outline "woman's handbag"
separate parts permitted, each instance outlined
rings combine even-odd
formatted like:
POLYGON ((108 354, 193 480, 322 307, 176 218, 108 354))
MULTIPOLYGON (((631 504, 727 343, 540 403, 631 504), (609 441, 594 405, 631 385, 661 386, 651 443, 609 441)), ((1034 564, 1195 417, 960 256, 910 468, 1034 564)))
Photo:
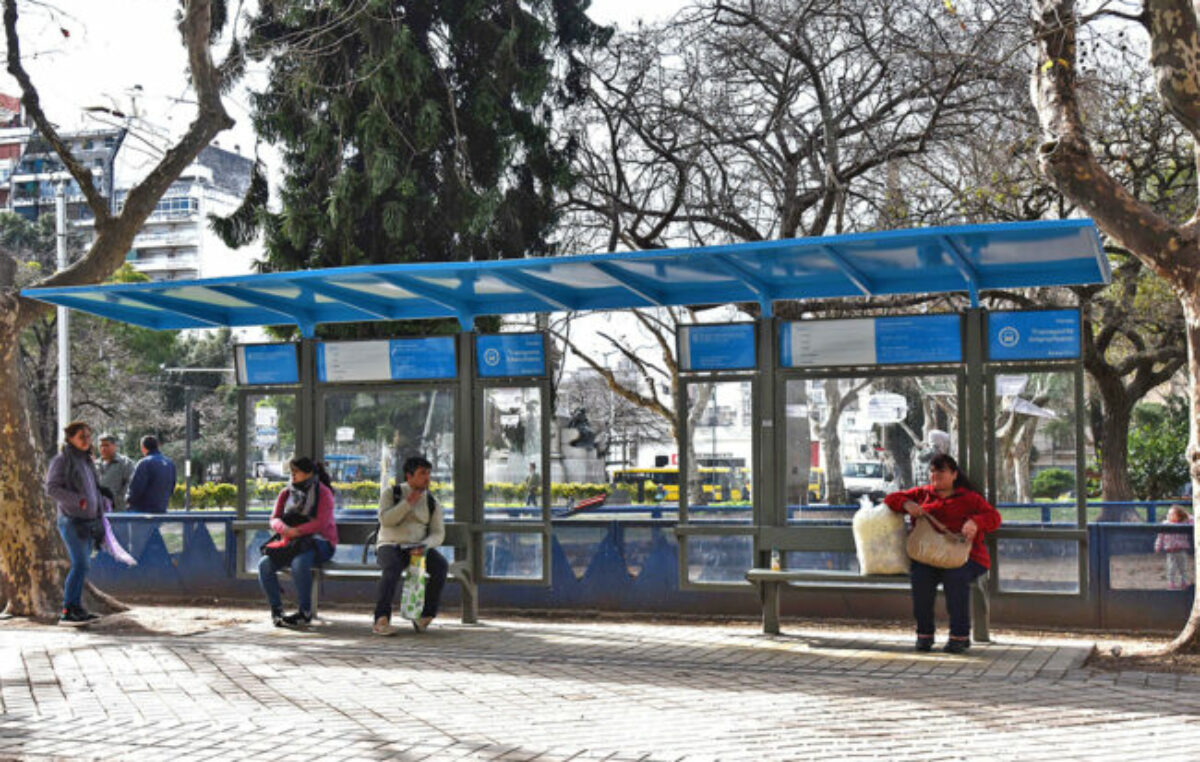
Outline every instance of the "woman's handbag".
POLYGON ((960 534, 950 533, 942 523, 928 513, 923 513, 914 520, 913 528, 908 537, 906 547, 908 556, 914 561, 938 568, 948 569, 962 567, 968 560, 972 544, 967 538, 960 534))
POLYGON ((424 607, 426 588, 426 560, 424 554, 411 553, 409 565, 406 570, 401 596, 400 615, 403 619, 416 620, 421 618, 424 607))

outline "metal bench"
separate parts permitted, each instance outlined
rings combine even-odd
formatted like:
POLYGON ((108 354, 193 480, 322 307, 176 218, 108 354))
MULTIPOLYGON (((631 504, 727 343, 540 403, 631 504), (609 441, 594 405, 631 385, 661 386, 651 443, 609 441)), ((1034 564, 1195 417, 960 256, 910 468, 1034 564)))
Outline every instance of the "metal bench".
MULTIPOLYGON (((376 522, 372 520, 337 522, 339 544, 365 544, 361 562, 329 561, 313 569, 312 584, 312 603, 314 617, 319 607, 319 585, 322 580, 363 582, 378 580, 380 576, 380 568, 373 563, 366 563, 366 542, 375 530, 376 522)), ((447 581, 459 584, 462 589, 462 622, 466 624, 478 623, 478 588, 468 560, 457 560, 450 564, 447 581)), ((469 559, 471 551, 471 535, 467 524, 447 523, 444 547, 454 547, 456 559, 469 559)), ((234 530, 270 531, 265 520, 248 521, 234 521, 234 530)), ((289 569, 280 569, 284 573, 289 573, 289 569)))
MULTIPOLYGON (((907 575, 863 575, 849 570, 773 570, 769 568, 751 568, 744 577, 758 587, 762 608, 763 632, 770 634, 780 634, 780 594, 782 587, 811 591, 832 590, 857 591, 900 591, 910 595, 911 588, 907 575)), ((834 524, 828 525, 808 524, 801 526, 764 528, 760 533, 760 546, 782 552, 793 551, 856 553, 852 532, 849 524, 834 524)), ((978 642, 990 642, 989 623, 990 609, 987 591, 988 574, 977 579, 972 589, 972 619, 973 639, 978 642)))

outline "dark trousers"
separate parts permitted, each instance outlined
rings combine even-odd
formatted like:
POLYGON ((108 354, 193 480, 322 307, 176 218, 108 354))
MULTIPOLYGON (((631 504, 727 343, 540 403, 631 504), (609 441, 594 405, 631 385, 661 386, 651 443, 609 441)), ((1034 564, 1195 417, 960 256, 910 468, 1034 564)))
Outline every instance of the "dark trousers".
POLYGON ((952 638, 970 638, 970 590, 972 582, 987 571, 985 567, 970 559, 964 566, 953 569, 943 569, 912 561, 910 575, 916 632, 919 637, 933 637, 935 630, 934 610, 937 588, 940 583, 945 593, 946 605, 950 620, 950 634, 952 638))
MULTIPOLYGON (((377 562, 382 570, 381 576, 377 587, 377 598, 374 616, 376 620, 382 617, 390 619, 392 611, 392 603, 400 580, 410 561, 410 550, 402 550, 394 545, 385 545, 377 548, 377 562)), ((443 556, 434 549, 426 549, 425 553, 428 578, 426 582, 425 600, 421 617, 433 617, 437 615, 440 598, 447 578, 449 565, 443 556)))

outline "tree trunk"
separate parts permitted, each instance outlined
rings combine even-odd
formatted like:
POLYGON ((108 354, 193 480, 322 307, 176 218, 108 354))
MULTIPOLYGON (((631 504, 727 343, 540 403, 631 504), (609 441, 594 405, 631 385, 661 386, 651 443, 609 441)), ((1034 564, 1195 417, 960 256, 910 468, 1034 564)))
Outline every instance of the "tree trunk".
POLYGON ((689 421, 687 443, 678 443, 686 448, 688 464, 686 479, 682 481, 686 486, 689 505, 704 504, 707 500, 703 492, 695 447, 695 432, 701 418, 706 410, 711 406, 711 415, 717 414, 714 384, 710 383, 695 384, 696 396, 688 412, 689 421))
MULTIPOLYGON (((214 35, 210 0, 187 0, 178 29, 187 47, 191 82, 197 101, 197 114, 186 133, 127 194, 121 214, 112 217, 108 201, 95 186, 91 170, 77 160, 41 107, 39 94, 22 63, 16 0, 3 0, 7 69, 22 91, 22 106, 75 180, 95 218, 96 237, 85 257, 37 282, 34 286, 72 286, 99 282, 111 275, 123 262, 133 239, 164 193, 219 132, 233 125, 221 102, 221 86, 229 84, 211 58, 210 41, 214 35)), ((22 298, 16 290, 13 259, 6 254, 0 258, 0 396, 0 580, 10 614, 39 617, 55 612, 61 591, 56 590, 66 565, 65 553, 41 489, 42 462, 33 439, 31 420, 24 403, 18 351, 20 332, 50 307, 22 298)))
MULTIPOLYGON (((1101 451, 1101 476, 1102 496, 1105 501, 1126 501, 1134 499, 1128 476, 1128 436, 1131 412, 1127 405, 1114 404, 1111 408, 1106 398, 1103 425, 1103 439, 1105 446, 1101 451)), ((1100 522, 1140 522, 1141 518, 1131 506, 1113 506, 1105 505, 1096 519, 1100 522)))
POLYGON ((5 442, 4 457, 0 459, 0 581, 7 604, 7 614, 48 619, 56 614, 61 596, 61 580, 67 564, 64 550, 55 525, 55 513, 44 498, 41 482, 42 458, 34 439, 22 391, 17 336, 14 329, 17 312, 12 301, 0 301, 0 428, 5 442))
POLYGON ((826 407, 828 414, 828 419, 820 429, 821 445, 825 453, 825 472, 827 489, 824 501, 832 505, 840 505, 848 502, 842 471, 840 436, 838 430, 842 411, 844 407, 842 396, 839 387, 839 379, 834 378, 824 381, 826 407))
POLYGON ((1029 416, 1028 419, 1022 422, 1012 443, 1009 455, 1009 462, 1012 469, 1013 482, 1016 502, 1023 503, 1031 502, 1033 498, 1030 474, 1030 462, 1033 441, 1036 434, 1038 419, 1029 416))
MULTIPOLYGON (((1182 303, 1186 322, 1191 409, 1188 454, 1193 486, 1193 511, 1200 503, 1200 455, 1197 428, 1200 422, 1200 210, 1186 223, 1179 226, 1130 193, 1097 160, 1090 147, 1077 89, 1077 10, 1074 0, 1033 0, 1033 18, 1038 62, 1032 69, 1032 88, 1044 139, 1038 150, 1039 165, 1056 187, 1091 216, 1105 233, 1131 252, 1168 282, 1182 303)), ((1193 137, 1200 133, 1200 73, 1195 64, 1200 43, 1195 6, 1181 0, 1148 0, 1143 6, 1143 22, 1151 35, 1150 62, 1155 71, 1157 88, 1169 111, 1193 137)), ((1200 598, 1196 598, 1187 623, 1168 651, 1200 653, 1200 598)))
MULTIPOLYGON (((1185 314, 1188 349, 1190 414, 1189 421, 1189 441, 1187 450, 1192 486, 1192 516, 1196 518, 1200 503, 1200 294, 1190 293, 1181 298, 1185 314)), ((1200 585, 1193 585, 1194 594, 1192 608, 1186 624, 1173 642, 1168 647, 1166 651, 1184 653, 1200 653, 1200 585)), ((1200 553, 1193 552, 1194 580, 1200 580, 1200 553)), ((1193 533, 1193 548, 1200 548, 1200 522, 1194 522, 1193 533)))

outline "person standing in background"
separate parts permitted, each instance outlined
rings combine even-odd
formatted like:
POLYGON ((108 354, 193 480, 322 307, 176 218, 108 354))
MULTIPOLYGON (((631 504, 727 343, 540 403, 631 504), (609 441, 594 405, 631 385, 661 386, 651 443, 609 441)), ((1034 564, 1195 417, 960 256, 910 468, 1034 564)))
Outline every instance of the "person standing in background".
POLYGON ((541 477, 537 470, 536 464, 531 462, 529 465, 529 473, 524 484, 526 491, 526 506, 538 506, 538 499, 541 489, 541 477))
POLYGON ((126 495, 131 482, 135 466, 131 459, 117 451, 118 440, 113 434, 106 433, 101 435, 99 442, 100 459, 96 463, 101 486, 110 491, 114 511, 124 511, 126 506, 126 495))
POLYGON ((174 490, 176 479, 176 468, 173 462, 159 451, 159 443, 156 437, 148 435, 141 439, 141 450, 144 456, 136 465, 130 482, 126 501, 128 510, 132 512, 151 513, 166 513, 174 490))
MULTIPOLYGON (((1191 532, 1162 532, 1157 535, 1154 548, 1155 552, 1165 554, 1168 590, 1184 590, 1192 584, 1191 571, 1193 567, 1191 558, 1192 542, 1191 532)), ((1163 526, 1192 526, 1192 518, 1181 505, 1172 505, 1163 526)))

